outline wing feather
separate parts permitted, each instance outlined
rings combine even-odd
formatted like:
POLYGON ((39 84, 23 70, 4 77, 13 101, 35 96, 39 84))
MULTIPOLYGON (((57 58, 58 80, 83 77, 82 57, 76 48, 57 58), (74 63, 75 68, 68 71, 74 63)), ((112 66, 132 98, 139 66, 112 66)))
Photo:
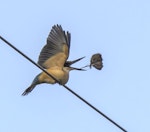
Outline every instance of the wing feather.
POLYGON ((65 33, 62 28, 61 25, 54 25, 52 28, 52 29, 49 34, 47 39, 47 43, 43 48, 41 51, 40 55, 39 56, 38 64, 42 66, 43 68, 47 68, 46 69, 54 66, 63 67, 67 59, 68 59, 70 46, 71 34, 69 32, 65 33))

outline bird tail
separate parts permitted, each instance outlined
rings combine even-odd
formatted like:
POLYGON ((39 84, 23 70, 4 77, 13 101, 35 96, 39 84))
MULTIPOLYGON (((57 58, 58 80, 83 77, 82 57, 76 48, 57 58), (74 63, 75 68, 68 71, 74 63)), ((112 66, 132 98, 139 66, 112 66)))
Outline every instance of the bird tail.
POLYGON ((26 89, 22 94, 22 96, 26 96, 27 95, 35 88, 36 84, 31 84, 31 86, 26 89))

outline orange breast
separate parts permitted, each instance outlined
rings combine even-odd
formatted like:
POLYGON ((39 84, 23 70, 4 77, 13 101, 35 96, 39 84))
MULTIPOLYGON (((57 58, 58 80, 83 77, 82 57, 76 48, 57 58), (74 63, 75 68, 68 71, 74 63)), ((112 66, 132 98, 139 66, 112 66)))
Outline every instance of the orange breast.
MULTIPOLYGON (((69 74, 61 69, 56 67, 54 68, 55 67, 47 69, 48 73, 49 73, 54 77, 62 84, 63 84, 67 83, 69 76, 69 74)), ((40 82, 43 82, 53 84, 57 82, 46 74, 47 73, 42 72, 42 73, 39 77, 40 82)))

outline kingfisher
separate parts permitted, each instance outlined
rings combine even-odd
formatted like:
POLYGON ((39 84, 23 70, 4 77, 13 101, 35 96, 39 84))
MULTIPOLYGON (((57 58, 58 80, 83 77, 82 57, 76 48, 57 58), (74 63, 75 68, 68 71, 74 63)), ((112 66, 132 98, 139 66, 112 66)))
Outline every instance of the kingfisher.
POLYGON ((51 75, 55 78, 57 79, 57 81, 53 79, 53 78, 49 76, 44 72, 42 72, 35 77, 32 83, 22 94, 24 96, 29 94, 36 86, 36 85, 44 83, 53 84, 58 83, 63 85, 67 83, 69 78, 69 73, 71 70, 75 70, 84 71, 84 69, 80 68, 71 67, 71 65, 79 61, 85 57, 82 57, 73 61, 67 61, 67 60, 69 56, 70 46, 71 38, 71 34, 67 31, 66 33, 61 26, 62 25, 58 25, 58 24, 53 26, 49 34, 47 39, 47 43, 42 49, 39 56, 38 63, 42 68, 43 68, 51 75))

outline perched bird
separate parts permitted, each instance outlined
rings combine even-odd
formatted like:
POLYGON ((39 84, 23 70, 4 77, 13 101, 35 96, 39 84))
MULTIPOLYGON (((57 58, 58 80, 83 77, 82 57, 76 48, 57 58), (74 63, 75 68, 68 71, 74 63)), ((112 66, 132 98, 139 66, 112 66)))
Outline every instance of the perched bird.
MULTIPOLYGON (((59 81, 60 84, 65 84, 68 82, 69 76, 69 71, 74 70, 79 70, 81 71, 85 69, 70 67, 70 66, 76 62, 79 61, 85 57, 83 57, 73 61, 67 61, 67 60, 69 56, 70 45, 71 35, 68 31, 66 32, 62 29, 61 25, 54 25, 51 30, 49 34, 47 39, 47 43, 43 48, 39 56, 38 64, 44 68, 50 74, 59 81)), ((36 76, 32 83, 22 94, 24 96, 28 94, 34 89, 36 85, 43 83, 45 83, 54 84, 58 82, 52 78, 45 73, 46 72, 42 72, 36 76)))
POLYGON ((92 55, 90 62, 90 69, 92 66, 99 70, 101 70, 103 66, 102 59, 103 61, 101 54, 97 53, 97 54, 92 55))

